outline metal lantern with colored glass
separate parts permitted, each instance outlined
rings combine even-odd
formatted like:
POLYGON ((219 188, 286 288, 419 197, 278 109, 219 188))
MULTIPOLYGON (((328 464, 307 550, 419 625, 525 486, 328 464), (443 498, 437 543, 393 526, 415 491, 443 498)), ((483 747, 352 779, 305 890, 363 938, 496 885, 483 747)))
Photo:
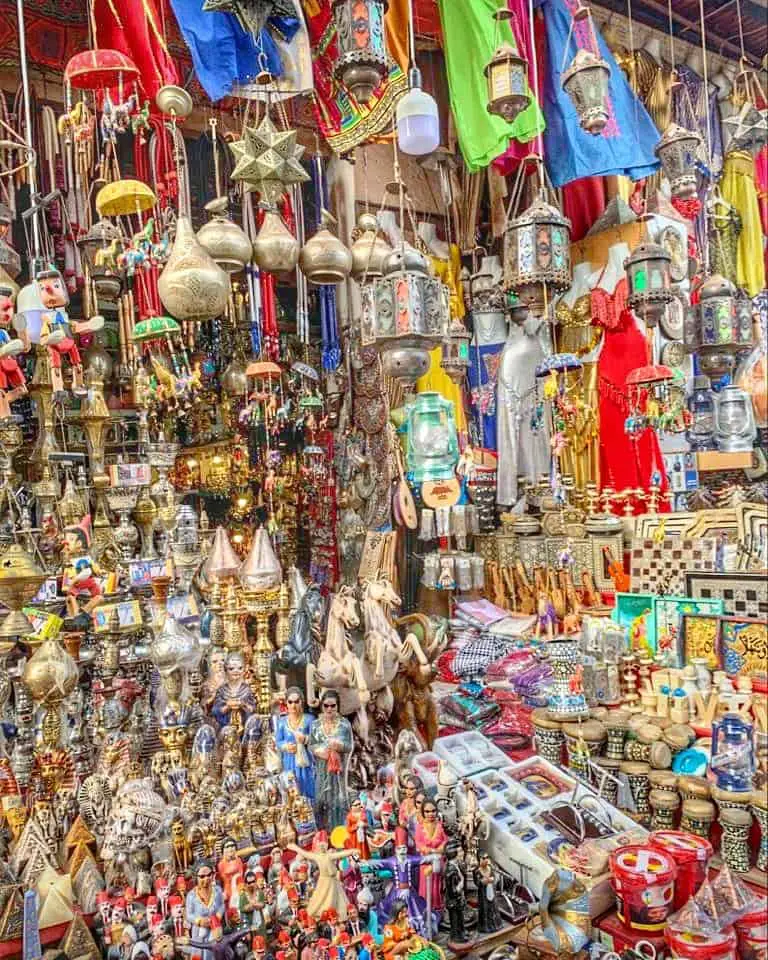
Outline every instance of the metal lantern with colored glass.
POLYGON ((367 103, 387 72, 388 60, 385 40, 384 17, 388 5, 387 0, 334 0, 333 8, 338 40, 338 58, 335 68, 336 79, 361 103, 367 103))
POLYGON ((568 69, 562 74, 562 86, 575 108, 581 127, 588 133, 597 136, 604 130, 609 118, 608 99, 610 68, 605 60, 588 50, 580 49, 576 54, 568 69))
POLYGON ((672 122, 667 128, 654 149, 655 154, 662 165, 662 171, 669 183, 672 197, 678 199, 689 199, 697 193, 697 180, 696 173, 697 153, 702 141, 699 134, 688 130, 672 122))
POLYGON ((452 382, 458 384, 462 384, 470 365, 469 348, 471 335, 463 323, 459 318, 452 318, 448 333, 442 343, 441 367, 452 382))
POLYGON ((504 259, 504 287, 515 292, 522 305, 538 316, 542 314, 548 301, 554 294, 568 289, 571 283, 570 252, 570 221, 547 201, 543 187, 538 197, 523 213, 508 222, 505 232, 504 259))
POLYGON ((500 116, 509 123, 513 122, 521 112, 527 108, 531 100, 527 80, 527 62, 510 43, 504 42, 497 48, 491 60, 486 66, 484 72, 487 79, 488 91, 488 112, 500 116))
POLYGON ((437 279, 430 276, 427 261, 423 255, 413 248, 402 244, 383 263, 383 276, 361 286, 361 346, 373 345, 382 356, 384 372, 388 375, 406 382, 414 382, 429 370, 429 351, 441 343, 449 331, 449 290, 437 279))
POLYGON ((628 284, 627 305, 650 327, 657 326, 673 296, 670 286, 670 254, 662 247, 654 242, 646 241, 636 247, 624 263, 628 284))
POLYGON ((720 375, 728 372, 733 368, 738 354, 747 350, 752 344, 752 303, 746 295, 740 294, 728 279, 719 274, 713 274, 699 288, 698 327, 694 335, 694 341, 699 351, 701 369, 709 375, 720 375))

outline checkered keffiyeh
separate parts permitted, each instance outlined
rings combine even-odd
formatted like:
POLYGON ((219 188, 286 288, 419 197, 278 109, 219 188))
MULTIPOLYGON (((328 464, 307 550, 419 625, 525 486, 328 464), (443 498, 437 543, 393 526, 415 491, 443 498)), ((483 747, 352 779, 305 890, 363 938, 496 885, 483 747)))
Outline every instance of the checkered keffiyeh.
POLYGON ((482 633, 475 639, 470 640, 456 653, 452 665, 452 672, 462 679, 483 678, 489 665, 507 653, 510 646, 509 642, 488 633, 482 633))

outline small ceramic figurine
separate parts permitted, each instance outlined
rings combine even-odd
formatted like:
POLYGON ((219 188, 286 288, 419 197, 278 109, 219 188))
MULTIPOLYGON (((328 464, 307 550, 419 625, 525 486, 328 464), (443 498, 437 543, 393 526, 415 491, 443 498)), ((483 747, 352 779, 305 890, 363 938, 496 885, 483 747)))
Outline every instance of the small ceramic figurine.
POLYGON ((62 558, 67 565, 63 576, 63 586, 67 599, 67 612, 70 617, 75 618, 81 611, 80 598, 85 597, 86 602, 82 609, 84 613, 90 613, 100 600, 103 590, 95 576, 93 564, 88 554, 91 544, 91 515, 86 515, 79 523, 66 527, 64 531, 62 549, 62 558))
POLYGON ((554 635, 557 620, 554 607, 549 597, 545 594, 540 594, 537 604, 537 620, 535 630, 535 636, 538 640, 544 631, 546 641, 553 641, 554 635))
MULTIPOLYGON (((190 938, 198 943, 212 944, 220 937, 225 910, 225 901, 221 890, 214 882, 214 870, 210 862, 204 861, 197 866, 195 886, 187 893, 185 905, 186 920, 190 927, 190 938)), ((213 960, 213 952, 207 948, 200 951, 201 960, 213 960)))
MULTIPOLYGON (((396 916, 395 911, 401 903, 405 903, 409 922, 418 933, 423 933, 427 926, 427 906, 425 901, 416 890, 413 880, 414 871, 424 863, 425 858, 419 855, 409 855, 408 850, 408 840, 406 832, 403 828, 397 827, 395 839, 395 856, 369 861, 366 868, 373 871, 387 870, 391 873, 392 883, 386 895, 377 907, 377 912, 385 921, 396 916)), ((433 929, 437 928, 437 915, 430 918, 433 929)))
POLYGON ((483 853, 480 857, 479 863, 474 872, 474 879, 478 892, 478 931, 488 934, 497 932, 503 925, 498 909, 496 885, 497 877, 496 871, 487 853, 483 853))
POLYGON ((226 679, 216 692, 211 712, 222 728, 228 725, 234 726, 239 733, 243 732, 246 720, 256 711, 256 702, 253 692, 245 679, 245 664, 242 654, 235 652, 228 655, 225 664, 226 679))
POLYGON ((420 869, 419 894, 426 899, 428 883, 431 888, 431 907, 438 912, 442 910, 443 903, 442 892, 442 878, 443 856, 448 840, 448 836, 438 814, 437 806, 433 800, 425 800, 422 806, 422 817, 416 824, 414 837, 416 850, 426 859, 420 869))
POLYGON ((443 878, 444 900, 450 927, 450 941, 455 944, 463 944, 469 940, 465 926, 465 910, 466 906, 465 885, 465 876, 459 858, 461 851, 461 844, 457 839, 448 840, 445 850, 446 863, 443 878))
POLYGON ((347 919, 347 900, 339 873, 337 863, 348 855, 346 851, 329 850, 327 833, 321 830, 316 834, 311 851, 306 851, 292 844, 287 847, 298 855, 307 858, 317 869, 317 876, 313 893, 307 906, 308 914, 319 919, 328 909, 334 909, 340 918, 347 919))
POLYGON ((304 712, 304 699, 300 689, 294 686, 287 689, 285 697, 287 713, 278 718, 275 740, 282 759, 282 770, 293 774, 301 794, 310 799, 314 799, 314 757, 308 746, 313 717, 304 712))
POLYGON ((339 714, 340 698, 336 690, 326 690, 321 697, 320 706, 321 716, 311 724, 309 747, 315 758, 315 779, 316 817, 318 825, 326 829, 331 829, 344 823, 348 807, 348 789, 347 780, 349 759, 353 744, 352 728, 350 722, 339 714))
MULTIPOLYGON (((20 368, 16 356, 30 347, 25 331, 21 331, 19 337, 13 337, 9 331, 14 320, 15 292, 12 287, 2 284, 0 288, 0 421, 12 415, 10 404, 27 392, 25 375, 20 368)), ((24 326, 23 318, 19 318, 16 324, 24 326)))

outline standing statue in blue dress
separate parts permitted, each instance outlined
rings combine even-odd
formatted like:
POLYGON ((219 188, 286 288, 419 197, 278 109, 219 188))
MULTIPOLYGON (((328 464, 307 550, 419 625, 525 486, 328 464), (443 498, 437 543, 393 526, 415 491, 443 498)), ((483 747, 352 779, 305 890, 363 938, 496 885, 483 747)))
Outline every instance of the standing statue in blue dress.
POLYGON ((301 690, 293 685, 286 692, 287 714, 278 717, 276 735, 276 746, 282 758, 282 770, 293 774, 301 794, 310 799, 315 798, 315 783, 314 756, 308 746, 312 727, 312 716, 304 712, 304 700, 301 690))
POLYGON ((331 831, 335 827, 344 824, 349 807, 348 790, 348 768, 353 745, 352 727, 348 720, 341 715, 339 710, 340 702, 338 693, 334 690, 326 690, 321 697, 321 716, 313 722, 310 734, 309 747, 315 759, 315 798, 314 803, 318 827, 331 831))
MULTIPOLYGON (((214 881, 213 865, 207 861, 200 861, 196 873, 196 886, 186 894, 186 920, 190 927, 190 940, 199 943, 209 943, 213 946, 216 940, 221 936, 225 910, 224 896, 221 889, 214 881)), ((212 960, 213 956, 212 950, 202 949, 198 952, 197 947, 194 954, 204 960, 212 960)))

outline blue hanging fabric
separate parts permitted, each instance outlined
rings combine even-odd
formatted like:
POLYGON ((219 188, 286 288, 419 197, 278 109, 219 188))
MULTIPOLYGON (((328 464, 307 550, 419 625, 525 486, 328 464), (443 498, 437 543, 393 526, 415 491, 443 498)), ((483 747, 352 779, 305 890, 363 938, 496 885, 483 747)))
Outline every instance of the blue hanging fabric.
POLYGON ((226 12, 202 10, 202 0, 171 0, 174 13, 185 41, 190 50, 196 75, 206 93, 214 102, 230 94, 234 84, 247 84, 263 69, 278 77, 285 73, 280 51, 273 37, 274 31, 287 41, 292 40, 301 25, 298 18, 274 15, 256 37, 244 31, 234 16, 226 12))
POLYGON ((588 37, 581 35, 588 30, 585 21, 575 24, 569 50, 565 50, 573 13, 578 6, 578 0, 545 0, 541 5, 546 31, 546 62, 543 105, 546 121, 544 136, 544 155, 548 173, 554 186, 559 187, 583 177, 613 175, 624 175, 635 181, 648 176, 661 167, 653 151, 659 139, 659 133, 645 108, 635 95, 604 41, 595 28, 600 54, 610 68, 609 88, 610 110, 608 125, 600 135, 591 135, 581 128, 574 106, 561 85, 561 70, 567 69, 579 45, 589 43, 588 37))
MULTIPOLYGON (((334 372, 341 364, 341 351, 337 318, 336 299, 336 290, 334 285, 321 285, 318 289, 318 295, 321 326, 321 367, 328 372, 334 372)), ((322 228, 322 211, 327 208, 327 197, 322 169, 322 159, 317 155, 312 166, 312 173, 317 212, 316 223, 317 230, 322 228)))

